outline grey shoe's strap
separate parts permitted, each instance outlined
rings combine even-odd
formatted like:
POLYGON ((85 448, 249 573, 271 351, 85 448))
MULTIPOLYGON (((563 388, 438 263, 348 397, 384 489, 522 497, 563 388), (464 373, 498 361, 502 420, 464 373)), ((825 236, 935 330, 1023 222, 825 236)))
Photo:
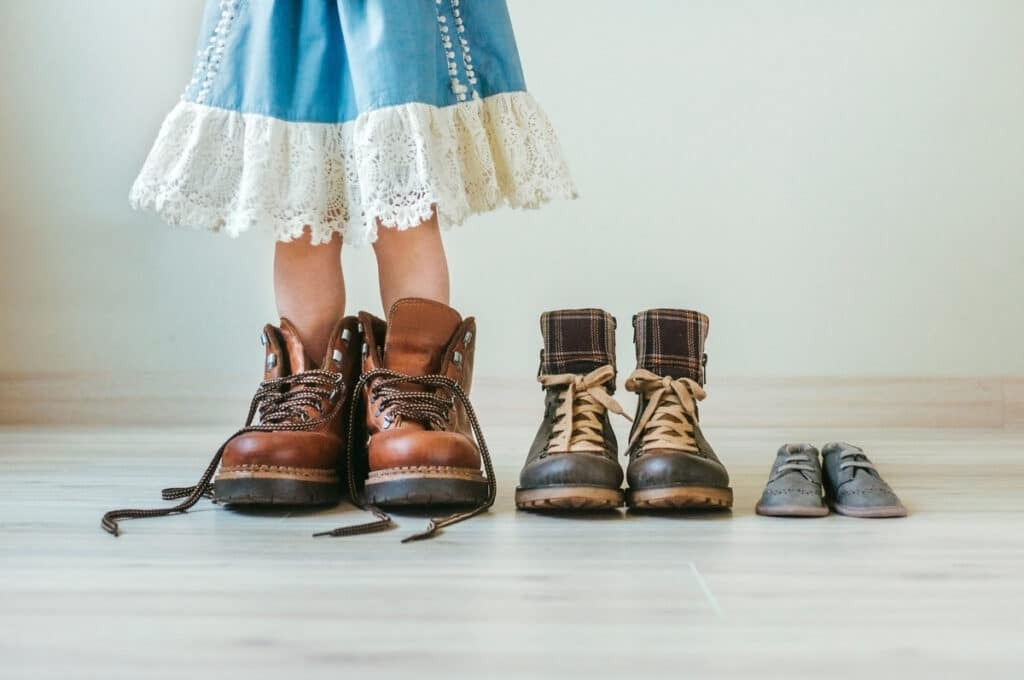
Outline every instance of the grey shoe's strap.
POLYGON ((813 473, 817 470, 809 464, 810 459, 805 452, 788 454, 784 460, 783 464, 776 469, 775 473, 769 481, 775 481, 789 472, 799 472, 804 471, 813 473))
POLYGON ((868 458, 861 448, 847 444, 839 453, 840 464, 838 470, 850 469, 854 469, 852 474, 856 475, 856 470, 861 469, 869 471, 877 477, 879 475, 875 466, 868 458))
POLYGON ((785 444, 780 449, 779 454, 781 465, 777 463, 773 473, 768 482, 769 484, 791 473, 797 473, 809 481, 820 484, 818 476, 818 468, 812 464, 811 453, 816 457, 818 452, 813 446, 806 444, 785 444))
POLYGON ((840 463, 839 469, 855 468, 871 470, 876 470, 874 464, 867 460, 863 453, 852 451, 848 451, 840 454, 840 458, 843 462, 840 463))

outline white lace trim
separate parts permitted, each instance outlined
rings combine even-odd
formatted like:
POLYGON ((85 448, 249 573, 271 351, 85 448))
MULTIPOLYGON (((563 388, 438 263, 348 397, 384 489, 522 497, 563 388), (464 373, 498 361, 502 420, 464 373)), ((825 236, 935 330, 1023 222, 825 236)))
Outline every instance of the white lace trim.
POLYGON ((508 205, 517 208, 534 208, 549 200, 575 198, 576 192, 551 123, 529 93, 516 91, 439 108, 415 103, 375 110, 345 124, 294 123, 259 115, 242 113, 181 101, 165 120, 155 144, 129 196, 134 208, 154 210, 168 223, 224 231, 234 237, 253 227, 270 228, 278 240, 287 241, 301 236, 308 225, 315 243, 327 242, 338 231, 347 243, 362 244, 376 241, 377 223, 405 230, 430 218, 436 205, 441 226, 460 225, 468 216, 508 205))

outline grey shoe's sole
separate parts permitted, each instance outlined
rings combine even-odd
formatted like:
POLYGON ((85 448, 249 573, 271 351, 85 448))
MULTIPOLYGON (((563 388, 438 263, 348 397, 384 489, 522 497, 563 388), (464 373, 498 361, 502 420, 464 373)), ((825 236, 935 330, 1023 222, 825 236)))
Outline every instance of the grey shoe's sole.
POLYGON ((639 490, 626 490, 626 503, 630 508, 640 510, 696 510, 717 509, 722 510, 731 508, 733 503, 733 493, 731 488, 674 486, 639 490))
POLYGON ((230 505, 271 506, 277 505, 292 506, 320 506, 337 504, 342 497, 339 482, 330 483, 278 478, 234 478, 232 479, 217 479, 214 483, 214 496, 218 502, 230 505))
POLYGON ((624 504, 624 494, 622 490, 602 487, 576 485, 578 486, 555 486, 535 488, 517 488, 515 495, 516 507, 522 510, 547 511, 582 511, 619 508, 624 504))
POLYGON ((488 497, 488 484, 480 471, 462 470, 456 468, 426 467, 406 468, 371 472, 365 486, 364 494, 368 502, 383 507, 412 506, 422 507, 431 506, 464 506, 477 505, 486 501, 488 497))
POLYGON ((796 517, 800 518, 823 517, 828 515, 830 511, 828 506, 824 505, 817 507, 797 506, 799 505, 766 507, 759 503, 755 508, 756 513, 763 516, 782 517, 796 517))
POLYGON ((861 508, 846 506, 836 503, 831 503, 831 507, 836 513, 847 516, 858 518, 880 519, 885 518, 897 518, 906 517, 908 513, 905 507, 901 506, 883 506, 868 508, 861 508))

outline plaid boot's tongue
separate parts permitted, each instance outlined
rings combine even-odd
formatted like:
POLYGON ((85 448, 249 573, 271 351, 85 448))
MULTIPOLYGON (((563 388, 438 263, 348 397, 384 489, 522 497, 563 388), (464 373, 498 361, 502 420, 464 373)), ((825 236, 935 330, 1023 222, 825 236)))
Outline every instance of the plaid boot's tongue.
POLYGON ((697 311, 676 309, 653 309, 636 314, 633 319, 634 335, 638 369, 643 369, 662 377, 687 378, 701 385, 705 383, 705 345, 709 324, 708 316, 697 311))
POLYGON ((453 309, 439 302, 413 298, 398 300, 392 307, 387 320, 387 328, 383 353, 383 368, 412 376, 421 376, 436 373, 441 370, 442 361, 452 338, 462 322, 462 317, 453 309))

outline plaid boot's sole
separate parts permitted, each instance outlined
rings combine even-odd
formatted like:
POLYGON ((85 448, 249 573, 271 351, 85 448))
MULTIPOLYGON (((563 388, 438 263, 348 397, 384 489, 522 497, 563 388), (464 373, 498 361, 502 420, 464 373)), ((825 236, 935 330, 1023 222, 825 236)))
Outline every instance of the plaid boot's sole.
POLYGON ((656 511, 661 510, 671 511, 678 510, 729 510, 733 504, 733 493, 731 488, 673 486, 639 490, 626 490, 626 503, 631 509, 656 511))
POLYGON ((516 507, 522 510, 543 511, 584 511, 620 508, 624 502, 623 490, 589 486, 554 486, 537 488, 517 488, 515 495, 516 507))

